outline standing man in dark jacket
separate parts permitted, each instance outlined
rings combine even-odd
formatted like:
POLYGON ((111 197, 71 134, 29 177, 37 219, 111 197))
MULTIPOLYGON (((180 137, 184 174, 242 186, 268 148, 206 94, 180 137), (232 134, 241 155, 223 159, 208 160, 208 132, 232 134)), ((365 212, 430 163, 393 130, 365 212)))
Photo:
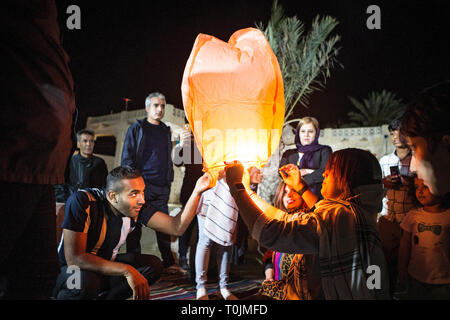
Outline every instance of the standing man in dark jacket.
POLYGON ((101 158, 93 155, 95 142, 95 132, 86 129, 82 129, 76 133, 77 141, 77 146, 79 150, 78 154, 72 156, 69 164, 68 179, 67 184, 63 185, 55 185, 55 192, 57 203, 65 203, 68 197, 79 189, 90 188, 101 188, 105 185, 108 172, 105 161, 101 158))
POLYGON ((95 134, 92 130, 82 129, 77 134, 77 145, 79 149, 79 153, 71 158, 69 183, 72 193, 83 188, 101 188, 105 185, 108 172, 105 161, 101 158, 93 155, 95 142, 95 134))
MULTIPOLYGON (((159 211, 169 214, 168 205, 171 184, 174 176, 173 166, 171 156, 172 149, 171 134, 170 128, 162 122, 165 112, 166 99, 162 93, 154 92, 149 95, 145 101, 145 107, 147 114, 147 119, 138 120, 129 127, 126 136, 122 152, 121 165, 123 166, 127 165, 137 169, 142 172, 146 187, 145 192, 145 201, 150 203, 159 211)), ((170 236, 160 232, 156 232, 158 245, 166 271, 172 273, 182 271, 175 261, 170 248, 170 236)), ((140 244, 141 232, 141 228, 136 228, 128 238, 127 243, 127 252, 132 252, 139 253, 141 250, 140 244)))

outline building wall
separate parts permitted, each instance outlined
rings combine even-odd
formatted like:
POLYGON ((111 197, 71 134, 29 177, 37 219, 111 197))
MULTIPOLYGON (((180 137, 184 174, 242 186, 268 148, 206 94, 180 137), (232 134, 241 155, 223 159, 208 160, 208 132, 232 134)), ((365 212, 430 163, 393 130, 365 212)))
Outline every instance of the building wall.
MULTIPOLYGON (((394 148, 389 137, 388 125, 382 125, 384 126, 372 127, 344 128, 335 129, 329 128, 321 129, 319 141, 320 144, 331 146, 334 152, 345 148, 357 148, 370 151, 372 153, 376 156, 378 160, 384 155, 393 152, 394 148)), ((283 140, 286 146, 284 150, 295 148, 294 137, 293 133, 289 132, 288 130, 284 130, 283 135, 284 135, 283 140)))

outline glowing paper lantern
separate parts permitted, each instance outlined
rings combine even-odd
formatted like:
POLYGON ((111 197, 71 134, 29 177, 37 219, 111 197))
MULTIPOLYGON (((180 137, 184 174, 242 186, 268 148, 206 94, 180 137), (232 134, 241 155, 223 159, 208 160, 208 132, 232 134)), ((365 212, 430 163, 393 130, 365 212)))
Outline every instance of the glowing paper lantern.
POLYGON ((215 182, 218 173, 224 166, 224 161, 240 160, 245 166, 262 167, 276 149, 281 136, 285 110, 283 80, 277 59, 264 35, 258 29, 249 28, 236 31, 227 43, 209 35, 198 34, 185 68, 181 87, 185 113, 193 132, 198 147, 202 154, 204 171, 208 172, 215 182))

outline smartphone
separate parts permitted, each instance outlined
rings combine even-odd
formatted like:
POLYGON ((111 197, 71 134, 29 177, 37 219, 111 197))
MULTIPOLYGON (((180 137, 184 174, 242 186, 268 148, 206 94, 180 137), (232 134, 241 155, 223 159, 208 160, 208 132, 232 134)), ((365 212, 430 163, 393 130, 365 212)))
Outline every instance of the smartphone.
POLYGON ((390 169, 390 173, 392 177, 399 176, 400 176, 400 174, 398 166, 391 166, 390 169))

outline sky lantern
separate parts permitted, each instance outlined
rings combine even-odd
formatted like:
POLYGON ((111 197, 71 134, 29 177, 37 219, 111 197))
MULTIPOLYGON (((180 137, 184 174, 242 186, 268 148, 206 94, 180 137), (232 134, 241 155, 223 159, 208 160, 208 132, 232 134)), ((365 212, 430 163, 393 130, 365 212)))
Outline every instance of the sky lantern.
POLYGON ((219 171, 224 168, 224 162, 239 160, 247 167, 262 168, 276 149, 281 137, 285 111, 283 82, 280 68, 276 57, 262 32, 254 28, 240 29, 233 34, 227 43, 207 34, 198 34, 185 68, 181 88, 185 114, 192 129, 195 140, 203 158, 204 171, 209 173, 215 183, 219 171))

